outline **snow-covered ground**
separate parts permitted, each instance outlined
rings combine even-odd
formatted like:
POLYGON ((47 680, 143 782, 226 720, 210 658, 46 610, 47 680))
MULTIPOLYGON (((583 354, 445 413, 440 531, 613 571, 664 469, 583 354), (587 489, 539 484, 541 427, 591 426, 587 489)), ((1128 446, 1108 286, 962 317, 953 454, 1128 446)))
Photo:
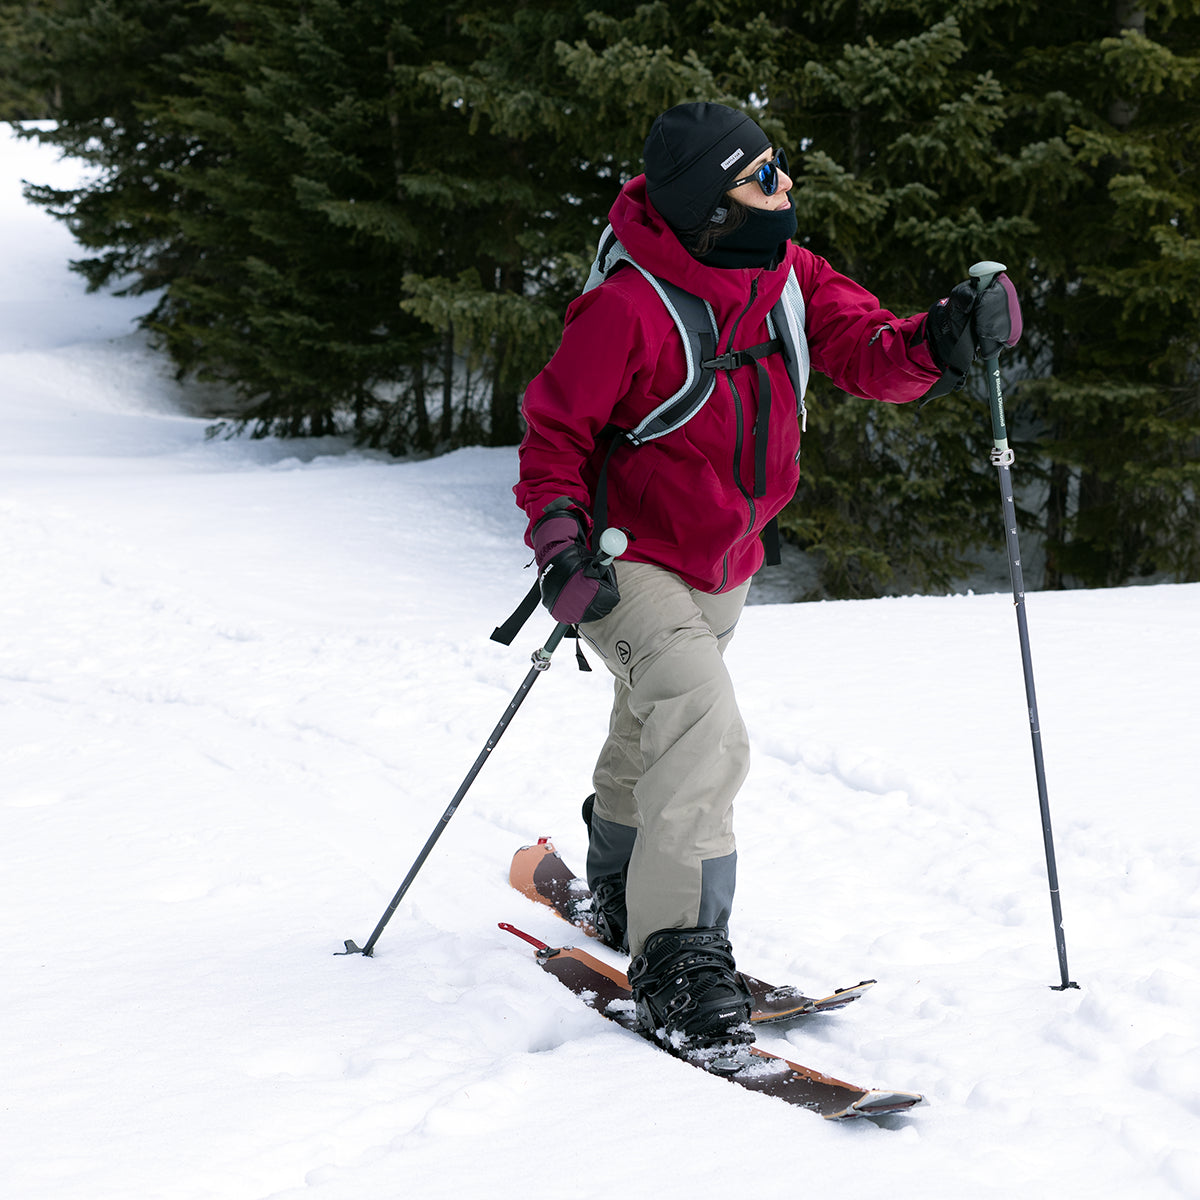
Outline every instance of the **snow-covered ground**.
POLYGON ((336 442, 208 441, 166 368, 130 326, 147 302, 87 295, 65 264, 76 251, 63 228, 20 199, 18 180, 74 177, 43 149, 0 138, 0 925, 2 929, 0 1185, 13 1200, 384 1200, 391 1197, 858 1195, 909 1197, 1200 1197, 1200 815, 1196 736, 1200 585, 1030 595, 1029 611, 1072 975, 1082 988, 1060 993, 1011 596, 982 595, 748 608, 730 653, 756 755, 738 810, 741 883, 733 933, 741 964, 764 977, 817 989, 878 977, 864 1001, 763 1044, 799 1061, 865 1084, 924 1090, 929 1104, 903 1118, 835 1125, 687 1069, 585 1009, 496 924, 506 919, 552 942, 579 938, 506 885, 511 852, 545 834, 578 866, 586 845, 578 814, 608 706, 607 676, 576 672, 569 650, 537 684, 369 959, 334 956, 346 938, 365 940, 519 684, 550 622, 537 616, 510 650, 487 639, 528 585, 511 450, 465 450, 434 461, 397 464, 336 442))

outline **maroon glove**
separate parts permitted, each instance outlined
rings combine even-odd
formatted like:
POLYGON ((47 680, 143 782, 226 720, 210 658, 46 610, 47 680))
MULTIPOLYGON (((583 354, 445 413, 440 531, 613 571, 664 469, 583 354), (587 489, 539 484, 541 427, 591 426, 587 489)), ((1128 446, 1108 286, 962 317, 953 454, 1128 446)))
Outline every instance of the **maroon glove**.
POLYGON ((968 281, 958 284, 948 296, 939 301, 930 309, 926 324, 926 334, 930 350, 935 362, 943 370, 943 376, 926 394, 929 399, 962 388, 973 361, 975 341, 971 321, 977 298, 974 284, 968 281))
POLYGON ((926 336, 934 360, 943 371, 943 376, 924 394, 927 400, 961 388, 976 357, 987 358, 997 355, 1003 348, 1014 346, 1021 337, 1023 325, 1020 307, 1015 288, 1005 273, 998 273, 982 293, 977 291, 974 281, 966 281, 957 285, 930 310, 926 324, 926 336))
POLYGON ((576 506, 554 502, 544 514, 533 527, 531 535, 538 569, 543 603, 557 622, 572 625, 596 620, 610 613, 620 599, 613 567, 599 565, 599 556, 589 549, 584 534, 583 513, 576 506))
POLYGON ((1006 274, 1000 272, 978 297, 972 319, 972 324, 979 356, 985 359, 997 355, 1002 349, 1014 346, 1019 340, 1023 331, 1023 321, 1016 289, 1006 274))

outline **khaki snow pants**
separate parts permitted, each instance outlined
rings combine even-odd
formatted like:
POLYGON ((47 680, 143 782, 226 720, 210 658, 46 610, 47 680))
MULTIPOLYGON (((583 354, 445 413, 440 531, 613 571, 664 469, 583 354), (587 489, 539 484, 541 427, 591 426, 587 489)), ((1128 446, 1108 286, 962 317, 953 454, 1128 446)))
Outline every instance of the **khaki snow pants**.
POLYGON ((732 824, 733 802, 750 765, 748 739, 723 658, 749 591, 749 582, 730 592, 714 595, 693 590, 673 573, 651 565, 619 561, 615 564, 621 600, 608 616, 580 627, 580 635, 601 655, 616 681, 610 728, 594 771, 595 802, 587 866, 588 882, 625 870, 631 955, 639 954, 648 934, 667 928, 727 928, 735 888, 736 852, 732 824))

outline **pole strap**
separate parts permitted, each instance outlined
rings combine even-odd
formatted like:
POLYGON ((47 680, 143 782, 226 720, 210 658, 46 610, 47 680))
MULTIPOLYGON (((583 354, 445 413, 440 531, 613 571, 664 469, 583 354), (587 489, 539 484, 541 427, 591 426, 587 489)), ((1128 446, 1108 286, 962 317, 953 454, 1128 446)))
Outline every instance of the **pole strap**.
POLYGON ((494 629, 490 639, 506 646, 511 644, 516 635, 536 610, 541 599, 540 582, 536 580, 531 588, 511 615, 501 624, 494 629))

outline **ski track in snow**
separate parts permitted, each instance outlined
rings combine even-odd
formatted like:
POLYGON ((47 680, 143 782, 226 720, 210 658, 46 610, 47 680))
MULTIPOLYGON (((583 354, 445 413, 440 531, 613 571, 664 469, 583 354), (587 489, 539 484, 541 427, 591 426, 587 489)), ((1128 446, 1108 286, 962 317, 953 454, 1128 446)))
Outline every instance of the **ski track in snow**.
POLYGON ((1200 1197, 1199 854, 1194 747, 1200 585, 1030 595, 1027 601, 1072 975, 1081 990, 1052 991, 1058 978, 1015 625, 1008 593, 748 608, 729 655, 756 757, 738 806, 740 884, 733 934, 741 965, 769 979, 823 989, 877 976, 878 987, 846 1010, 761 1039, 765 1047, 857 1083, 924 1090, 930 1103, 903 1118, 835 1125, 689 1071, 588 1011, 495 924, 507 919, 552 943, 581 938, 506 886, 510 853, 544 834, 581 870, 586 841, 578 813, 608 709, 607 676, 576 672, 568 645, 529 695, 370 958, 334 956, 346 937, 363 943, 520 683, 550 623, 536 616, 509 649, 487 639, 529 585, 520 515, 510 501, 516 451, 471 449, 428 462, 394 463, 339 442, 210 441, 167 367, 130 324, 150 303, 86 294, 64 264, 76 251, 64 230, 20 200, 18 179, 71 180, 77 173, 32 144, 0 140, 0 281, 0 811, 5 1085, 0 1180, 20 1200, 363 1200, 400 1195, 525 1197, 547 1154, 571 1196, 723 1197, 740 1188, 918 1197, 1200 1197))

